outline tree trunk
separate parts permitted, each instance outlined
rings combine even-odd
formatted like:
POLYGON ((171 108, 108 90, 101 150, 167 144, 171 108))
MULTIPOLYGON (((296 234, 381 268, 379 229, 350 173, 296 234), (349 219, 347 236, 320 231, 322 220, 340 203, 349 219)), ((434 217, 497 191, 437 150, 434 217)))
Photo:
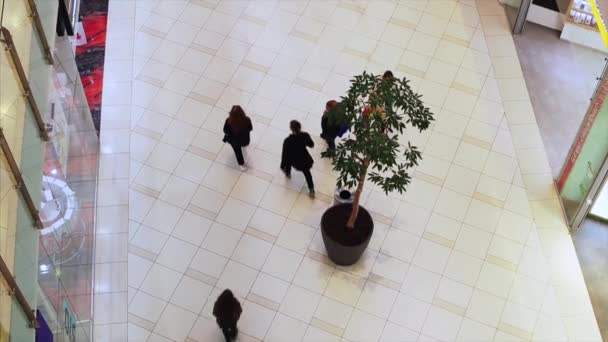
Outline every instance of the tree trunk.
POLYGON ((358 185, 354 195, 352 206, 352 210, 349 218, 346 225, 348 229, 353 229, 359 212, 359 207, 360 197, 362 193, 369 163, 369 159, 365 159, 363 163, 363 169, 360 176, 358 181, 358 185))

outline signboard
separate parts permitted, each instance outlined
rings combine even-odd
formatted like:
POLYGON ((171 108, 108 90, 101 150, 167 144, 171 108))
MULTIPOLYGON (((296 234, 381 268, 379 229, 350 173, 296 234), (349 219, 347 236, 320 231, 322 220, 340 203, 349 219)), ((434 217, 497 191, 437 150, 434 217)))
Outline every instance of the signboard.
POLYGON ((600 82, 596 95, 594 98, 590 108, 581 125, 579 132, 568 156, 568 158, 558 181, 558 190, 561 192, 580 154, 599 113, 602 106, 608 94, 608 80, 605 76, 600 82))
POLYGON ((589 1, 594 19, 596 20, 597 26, 605 46, 608 47, 608 32, 601 16, 599 9, 595 0, 589 0, 589 1))
POLYGON ((36 330, 36 334, 35 341, 38 342, 53 342, 53 334, 41 311, 40 310, 36 310, 36 315, 38 323, 38 327, 36 330))
POLYGON ((76 324, 76 317, 73 312, 67 299, 64 299, 63 303, 64 311, 64 328, 66 335, 69 339, 70 342, 75 342, 76 324))

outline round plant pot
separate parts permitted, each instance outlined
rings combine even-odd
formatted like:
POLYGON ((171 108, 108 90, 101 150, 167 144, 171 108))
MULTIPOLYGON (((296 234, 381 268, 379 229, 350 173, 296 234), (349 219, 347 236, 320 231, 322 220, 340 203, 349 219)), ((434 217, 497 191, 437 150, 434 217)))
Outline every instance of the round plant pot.
POLYGON ((372 217, 365 208, 360 207, 358 216, 353 229, 346 228, 346 225, 352 209, 352 204, 348 203, 346 204, 338 204, 326 210, 321 219, 321 228, 322 236, 327 253, 330 259, 336 264, 345 266, 354 264, 358 261, 364 252, 368 245, 372 235, 374 226, 372 217))

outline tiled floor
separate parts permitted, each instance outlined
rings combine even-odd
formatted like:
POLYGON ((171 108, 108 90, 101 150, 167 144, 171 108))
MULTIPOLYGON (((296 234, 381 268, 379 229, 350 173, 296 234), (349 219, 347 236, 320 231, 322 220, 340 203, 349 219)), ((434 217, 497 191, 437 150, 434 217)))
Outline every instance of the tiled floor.
POLYGON ((607 251, 608 239, 608 223, 588 217, 580 229, 573 234, 573 239, 578 257, 580 261, 590 296, 602 335, 605 341, 608 337, 608 317, 606 314, 608 307, 608 294, 604 285, 606 282, 606 273, 605 271, 608 267, 608 255, 607 251))
POLYGON ((426 341, 601 340, 573 246, 562 218, 544 150, 503 10, 493 1, 259 1, 111 0, 106 74, 117 73, 105 84, 101 147, 119 176, 99 183, 99 205, 128 207, 128 217, 115 218, 125 233, 108 234, 99 260, 128 262, 128 297, 118 288, 95 306, 108 319, 95 327, 98 341, 222 341, 211 314, 212 303, 223 288, 231 288, 243 303, 239 341, 426 341), (320 216, 329 205, 335 182, 329 162, 318 158, 324 144, 316 138, 314 173, 318 197, 314 201, 307 197, 301 175, 288 182, 279 171, 280 146, 290 119, 299 118, 314 137, 318 137, 323 103, 344 93, 350 77, 364 70, 380 73, 387 69, 409 78, 436 114, 437 122, 423 135, 410 130, 401 141, 413 141, 425 154, 407 194, 384 194, 368 185, 363 204, 372 212, 377 224, 371 244, 360 262, 351 267, 336 267, 327 260, 318 229, 320 216), (230 148, 221 143, 223 121, 233 103, 242 105, 255 122, 251 146, 247 149, 248 172, 239 172, 230 148))
POLYGON ((523 33, 514 38, 515 43, 534 110, 554 178, 557 178, 564 164, 582 121, 590 104, 590 100, 597 85, 597 78, 601 77, 607 56, 601 52, 578 45, 559 39, 560 32, 528 22, 525 27, 523 33))

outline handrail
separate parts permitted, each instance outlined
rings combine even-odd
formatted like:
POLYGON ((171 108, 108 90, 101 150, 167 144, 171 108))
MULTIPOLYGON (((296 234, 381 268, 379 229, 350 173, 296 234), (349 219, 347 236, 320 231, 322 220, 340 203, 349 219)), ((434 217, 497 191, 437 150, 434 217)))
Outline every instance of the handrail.
POLYGON ((18 75, 24 92, 24 96, 26 97, 31 108, 40 133, 41 138, 45 141, 49 140, 48 133, 39 108, 36 102, 24 70, 20 60, 10 32, 6 27, 0 27, 0 32, 4 38, 0 40, 4 42, 9 53, 18 75))
POLYGON ((51 50, 45 34, 44 28, 40 19, 36 4, 34 0, 27 0, 31 12, 30 16, 32 19, 44 51, 47 61, 49 65, 53 65, 54 63, 51 50))
POLYGON ((11 151, 5 136, 1 127, 0 129, 0 146, 11 170, 11 171, 16 183, 16 187, 20 192, 25 202, 29 212, 35 224, 36 228, 40 229, 44 228, 37 209, 27 188, 20 171, 11 151))
POLYGON ((38 328, 38 323, 35 312, 27 301, 16 282, 8 267, 0 254, 0 272, 8 285, 12 295, 14 295, 16 299, 29 321, 31 328, 38 328))

